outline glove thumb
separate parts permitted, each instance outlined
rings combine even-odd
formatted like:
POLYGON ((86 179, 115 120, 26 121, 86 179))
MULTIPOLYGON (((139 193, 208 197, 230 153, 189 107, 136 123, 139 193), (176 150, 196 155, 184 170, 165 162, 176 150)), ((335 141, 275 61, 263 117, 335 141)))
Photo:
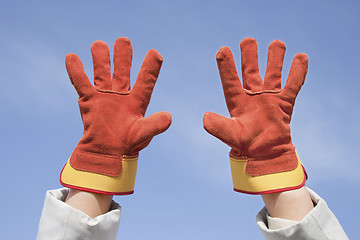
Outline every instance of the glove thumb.
POLYGON ((210 112, 206 112, 203 117, 203 126, 206 131, 210 134, 219 139, 223 142, 231 147, 234 147, 233 143, 235 142, 236 136, 238 132, 238 124, 237 124, 235 119, 231 118, 225 117, 216 113, 210 112))
POLYGON ((158 112, 151 115, 145 118, 142 118, 137 121, 136 124, 133 129, 134 135, 134 142, 138 143, 150 140, 156 135, 162 133, 168 129, 171 124, 172 120, 170 113, 169 113, 165 111, 162 112, 158 112))

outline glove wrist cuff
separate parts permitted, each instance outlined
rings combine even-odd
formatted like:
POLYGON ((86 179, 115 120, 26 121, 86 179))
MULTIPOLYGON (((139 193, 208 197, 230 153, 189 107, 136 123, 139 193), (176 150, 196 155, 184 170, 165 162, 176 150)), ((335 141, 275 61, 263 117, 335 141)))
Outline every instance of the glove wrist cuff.
POLYGON ((302 165, 296 152, 297 164, 296 168, 292 170, 262 175, 256 176, 252 176, 247 173, 246 168, 247 163, 249 159, 244 157, 245 158, 234 158, 230 156, 230 163, 232 175, 233 185, 235 191, 254 195, 281 192, 300 188, 305 185, 307 177, 305 170, 302 165))
POLYGON ((121 172, 115 176, 111 176, 99 173, 91 172, 77 169, 72 165, 71 156, 61 172, 60 177, 60 183, 65 187, 86 191, 104 194, 113 195, 128 195, 133 193, 134 189, 137 167, 138 160, 138 156, 126 156, 124 155, 118 159, 121 163, 121 172))

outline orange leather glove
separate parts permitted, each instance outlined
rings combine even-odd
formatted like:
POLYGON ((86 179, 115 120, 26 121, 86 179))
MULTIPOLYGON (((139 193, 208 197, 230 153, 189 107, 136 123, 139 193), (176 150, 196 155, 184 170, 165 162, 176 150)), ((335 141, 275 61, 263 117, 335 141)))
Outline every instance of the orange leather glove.
POLYGON ((86 75, 82 64, 78 56, 72 53, 67 55, 65 61, 69 77, 79 96, 78 102, 84 126, 84 132, 82 137, 64 168, 61 174, 60 180, 62 185, 71 188, 99 193, 120 195, 133 193, 136 173, 138 153, 149 144, 154 136, 165 131, 171 125, 171 115, 167 112, 159 112, 145 118, 144 116, 163 61, 161 55, 155 50, 150 50, 146 55, 135 84, 130 92, 130 72, 132 56, 132 47, 129 39, 123 37, 116 39, 114 47, 114 72, 111 78, 110 57, 109 48, 105 42, 101 41, 94 42, 91 47, 94 69, 94 87, 86 75))
POLYGON ((231 118, 226 117, 210 112, 205 113, 203 120, 205 130, 231 147, 230 159, 234 188, 237 191, 252 194, 263 194, 283 191, 300 188, 304 185, 307 177, 297 155, 291 139, 290 124, 295 99, 304 82, 308 67, 308 57, 304 54, 298 54, 294 57, 286 84, 281 90, 281 75, 284 56, 286 48, 284 43, 278 40, 273 41, 269 46, 267 67, 265 77, 263 82, 259 74, 257 44, 254 38, 246 38, 240 43, 243 87, 237 73, 232 53, 228 47, 221 47, 216 56, 226 102, 231 118))

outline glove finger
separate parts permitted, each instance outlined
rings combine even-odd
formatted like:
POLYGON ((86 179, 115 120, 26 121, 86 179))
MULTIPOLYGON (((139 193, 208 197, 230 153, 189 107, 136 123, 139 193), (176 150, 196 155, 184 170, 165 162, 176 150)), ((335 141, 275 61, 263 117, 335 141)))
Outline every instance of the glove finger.
POLYGON ((80 98, 81 97, 90 94, 94 89, 88 78, 86 74, 82 63, 80 59, 76 54, 72 53, 66 55, 65 59, 65 63, 69 78, 70 78, 71 82, 74 86, 80 98))
POLYGON ((149 50, 145 57, 139 73, 136 81, 131 92, 131 95, 133 99, 135 106, 139 109, 141 114, 144 115, 150 100, 153 89, 158 77, 163 60, 161 56, 157 51, 152 49, 153 50, 149 50))
POLYGON ((235 145, 235 141, 237 135, 238 137, 239 131, 238 126, 234 118, 228 118, 218 114, 211 112, 206 112, 203 117, 203 126, 206 131, 210 134, 219 139, 223 142, 232 147, 235 145))
POLYGON ((103 41, 100 40, 96 41, 92 44, 91 49, 93 59, 94 75, 94 84, 97 89, 106 90, 111 90, 112 88, 111 77, 110 54, 109 49, 107 44, 103 41))
POLYGON ((133 51, 131 43, 129 39, 125 37, 120 37, 115 41, 114 48, 114 54, 113 58, 114 64, 114 69, 112 81, 112 90, 119 92, 126 92, 130 90, 130 73, 132 58, 133 51))
POLYGON ((283 89, 282 94, 286 97, 293 101, 294 101, 303 84, 305 80, 308 68, 308 57, 306 54, 302 53, 295 55, 295 56, 291 65, 291 66, 287 81, 283 89))
POLYGON ((138 143, 150 139, 156 135, 162 133, 168 129, 171 124, 172 120, 170 113, 164 111, 162 112, 158 112, 149 116, 145 118, 141 118, 141 119, 137 121, 133 128, 133 132, 132 136, 134 137, 134 142, 138 143))
POLYGON ((257 41, 253 38, 246 38, 241 41, 240 45, 241 49, 241 63, 242 69, 243 85, 245 89, 255 92, 263 90, 262 89, 262 80, 259 73, 258 58, 257 41))
POLYGON ((286 50, 286 46, 285 45, 282 41, 278 40, 274 40, 269 46, 268 51, 268 55, 267 66, 264 80, 264 84, 263 89, 266 90, 281 90, 281 77, 283 64, 284 56, 286 50))
POLYGON ((224 93, 228 109, 230 113, 238 106, 238 102, 239 96, 243 93, 243 89, 236 68, 233 55, 231 51, 228 47, 221 47, 217 53, 216 56, 219 72, 221 79, 224 93))

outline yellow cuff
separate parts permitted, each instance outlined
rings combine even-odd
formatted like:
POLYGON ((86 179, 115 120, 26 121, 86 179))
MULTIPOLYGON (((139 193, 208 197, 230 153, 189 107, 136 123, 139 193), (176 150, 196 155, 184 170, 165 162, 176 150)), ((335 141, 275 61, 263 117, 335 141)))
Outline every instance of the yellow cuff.
POLYGON ((138 157, 122 157, 122 171, 120 175, 113 177, 100 174, 77 170, 72 167, 68 161, 64 167, 61 173, 60 177, 60 181, 63 186, 75 189, 99 193, 113 195, 126 195, 134 193, 134 188, 138 161, 138 157))
POLYGON ((258 176, 251 176, 247 174, 245 170, 248 159, 235 159, 230 156, 230 163, 234 190, 240 192, 250 194, 263 194, 279 192, 297 189, 302 187, 305 183, 307 178, 305 170, 302 165, 297 153, 296 154, 298 161, 298 166, 293 170, 285 172, 264 175, 258 176))

